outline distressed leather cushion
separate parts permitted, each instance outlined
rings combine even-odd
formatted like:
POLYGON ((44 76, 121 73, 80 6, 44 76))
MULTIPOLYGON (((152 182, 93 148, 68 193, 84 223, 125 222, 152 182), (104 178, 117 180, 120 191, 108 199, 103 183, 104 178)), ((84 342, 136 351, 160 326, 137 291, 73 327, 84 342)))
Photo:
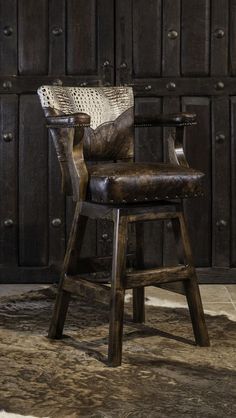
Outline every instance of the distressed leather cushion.
POLYGON ((101 203, 128 203, 152 201, 163 199, 182 198, 203 195, 202 181, 204 174, 193 169, 162 163, 123 163, 114 163, 94 165, 89 167, 88 199, 94 202, 101 203))

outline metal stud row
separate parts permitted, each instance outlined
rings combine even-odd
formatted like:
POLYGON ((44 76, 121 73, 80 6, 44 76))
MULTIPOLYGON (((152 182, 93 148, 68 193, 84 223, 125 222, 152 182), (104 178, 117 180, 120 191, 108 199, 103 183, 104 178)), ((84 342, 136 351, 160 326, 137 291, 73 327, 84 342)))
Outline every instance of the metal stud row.
MULTIPOLYGON (((197 193, 180 195, 170 196, 168 195, 159 197, 157 196, 151 199, 147 197, 142 198, 144 199, 140 199, 134 198, 132 201, 134 202, 138 202, 149 201, 150 203, 154 200, 173 199, 180 199, 192 197, 200 197, 204 196, 204 194, 203 192, 199 192, 197 193)), ((122 199, 121 201, 117 201, 113 202, 115 201, 111 199, 110 198, 109 203, 113 204, 114 203, 130 203, 131 201, 131 200, 127 201, 128 200, 122 199)), ((108 203, 102 199, 100 199, 99 202, 104 203, 108 203)))

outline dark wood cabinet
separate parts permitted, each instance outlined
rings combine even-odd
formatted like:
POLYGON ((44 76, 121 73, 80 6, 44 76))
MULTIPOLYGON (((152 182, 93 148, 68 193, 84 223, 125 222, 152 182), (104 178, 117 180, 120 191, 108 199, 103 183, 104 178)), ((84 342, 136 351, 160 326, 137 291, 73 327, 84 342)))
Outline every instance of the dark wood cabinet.
MULTIPOLYGON (((0 0, 0 109, 1 113, 0 160, 0 282, 43 282, 55 280, 64 252, 73 206, 69 198, 66 202, 60 191, 60 172, 52 144, 48 139, 43 117, 35 90, 43 84, 84 85, 100 85, 125 84, 133 86, 136 99, 136 112, 173 112, 181 110, 195 111, 198 115, 198 126, 188 130, 185 143, 187 154, 192 166, 205 172, 206 197, 190 201, 186 205, 196 262, 201 280, 216 283, 236 282, 236 98, 236 0, 38 0, 36 5, 34 0, 0 0)), ((145 227, 146 254, 145 259, 148 265, 172 263, 174 256, 172 231, 169 225, 156 223, 145 227)), ((152 128, 141 128, 136 134, 135 154, 137 161, 159 161, 165 157, 165 143, 162 138, 168 136, 168 129, 152 128)), ((109 224, 90 222, 83 254, 97 253, 103 256, 110 252, 112 236, 109 224)), ((131 229, 129 248, 131 252, 134 245, 134 234, 131 229)))

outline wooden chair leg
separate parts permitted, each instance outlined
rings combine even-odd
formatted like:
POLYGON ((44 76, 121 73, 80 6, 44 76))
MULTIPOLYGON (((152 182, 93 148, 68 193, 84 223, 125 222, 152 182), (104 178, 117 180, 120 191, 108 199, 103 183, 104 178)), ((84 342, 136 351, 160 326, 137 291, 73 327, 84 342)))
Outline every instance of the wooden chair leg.
POLYGON ((74 269, 75 260, 75 256, 79 257, 82 245, 87 219, 86 217, 80 215, 80 203, 77 203, 74 216, 67 247, 62 269, 55 305, 48 333, 48 337, 54 339, 58 339, 62 337, 64 325, 69 304, 70 298, 70 293, 63 290, 63 285, 65 276, 67 272, 74 269))
POLYGON ((187 280, 184 284, 186 292, 186 296, 189 308, 195 339, 197 345, 204 347, 210 346, 210 342, 207 328, 205 320, 203 308, 200 293, 196 275, 195 273, 191 279, 187 280))
MULTIPOLYGON (((137 323, 141 323, 145 322, 145 288, 143 287, 133 288, 133 321, 137 323)), ((141 270, 144 266, 144 250, 143 252, 144 244, 144 227, 143 223, 138 222, 137 221, 135 225, 136 237, 136 268, 141 270)))
POLYGON ((127 217, 121 217, 118 209, 115 214, 114 221, 113 250, 112 275, 111 286, 110 314, 109 333, 108 360, 108 364, 113 367, 121 365, 122 357, 122 348, 123 326, 124 302, 125 290, 123 284, 123 279, 125 274, 126 262, 127 232, 127 217))
POLYGON ((53 339, 59 339, 62 337, 64 325, 68 308, 70 299, 70 295, 69 293, 64 291, 62 288, 58 288, 58 291, 52 317, 48 333, 48 338, 53 339))
POLYGON ((180 262, 191 265, 193 269, 193 273, 189 280, 184 280, 183 283, 185 288, 186 296, 189 308, 196 344, 202 346, 209 346, 210 344, 202 303, 196 273, 194 266, 190 242, 186 225, 183 213, 181 213, 178 219, 173 219, 172 222, 175 237, 177 245, 178 255, 180 262))

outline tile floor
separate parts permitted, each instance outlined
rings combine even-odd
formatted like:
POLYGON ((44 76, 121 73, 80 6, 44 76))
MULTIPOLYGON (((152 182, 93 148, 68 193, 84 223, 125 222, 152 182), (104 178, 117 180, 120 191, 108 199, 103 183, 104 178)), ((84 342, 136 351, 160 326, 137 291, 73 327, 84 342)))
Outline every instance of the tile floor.
MULTIPOLYGON (((204 309, 206 313, 213 315, 223 314, 229 317, 229 319, 236 321, 236 285, 201 285, 200 288, 204 309)), ((181 295, 172 293, 165 290, 152 287, 146 288, 146 303, 154 306, 185 307, 186 305, 186 298, 181 295)), ((29 291, 47 287, 49 285, 34 285, 0 285, 0 296, 15 295, 29 291)), ((127 295, 127 299, 129 299, 130 295, 127 295)))
MULTIPOLYGON (((207 314, 216 315, 223 314, 229 317, 229 319, 236 321, 236 285, 200 285, 200 289, 204 310, 207 314)), ((149 300, 146 303, 153 305, 178 307, 182 307, 186 306, 186 299, 184 296, 166 291, 162 289, 152 288, 151 287, 147 289, 146 295, 149 300)))

